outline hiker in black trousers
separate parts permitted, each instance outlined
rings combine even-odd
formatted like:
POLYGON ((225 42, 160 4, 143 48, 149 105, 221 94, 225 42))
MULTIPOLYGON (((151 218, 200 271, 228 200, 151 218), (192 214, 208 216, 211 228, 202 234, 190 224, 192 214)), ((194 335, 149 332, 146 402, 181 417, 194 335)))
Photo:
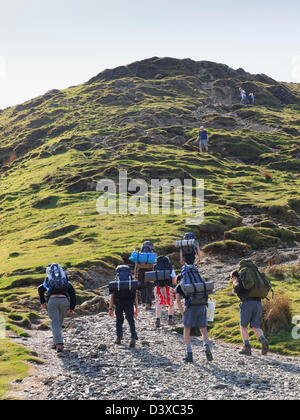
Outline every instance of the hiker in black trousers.
POLYGON ((118 345, 120 345, 123 338, 123 333, 124 313, 130 328, 131 336, 130 347, 135 347, 138 337, 136 331, 135 324, 135 320, 138 315, 138 299, 137 294, 135 290, 129 291, 118 291, 111 294, 109 309, 109 314, 112 318, 114 315, 113 310, 113 306, 115 306, 116 324, 117 339, 115 343, 118 345), (134 304, 136 309, 134 311, 134 304))

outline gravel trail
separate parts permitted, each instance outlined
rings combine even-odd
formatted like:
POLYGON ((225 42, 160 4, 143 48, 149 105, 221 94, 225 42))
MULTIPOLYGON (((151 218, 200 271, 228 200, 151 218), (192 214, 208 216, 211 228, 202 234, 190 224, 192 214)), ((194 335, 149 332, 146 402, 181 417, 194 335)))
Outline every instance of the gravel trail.
MULTIPOLYGON (((139 340, 135 349, 129 349, 129 330, 125 320, 124 342, 121 346, 115 346, 115 321, 105 313, 66 320, 64 329, 65 351, 60 357, 50 348, 52 343, 50 331, 35 331, 30 338, 14 338, 14 341, 22 344, 35 352, 44 361, 42 365, 35 367, 30 376, 21 382, 15 384, 11 397, 29 400, 156 400, 173 400, 184 399, 193 400, 214 399, 218 400, 235 399, 251 400, 264 399, 276 400, 281 399, 299 399, 300 358, 289 357, 270 353, 266 356, 262 356, 259 350, 253 350, 253 356, 249 357, 237 354, 240 347, 212 340, 213 362, 207 363, 203 349, 201 339, 195 337, 192 341, 195 361, 193 365, 182 363, 185 349, 182 336, 175 332, 173 327, 167 326, 167 317, 165 312, 161 329, 154 328, 154 311, 149 312, 141 308, 137 325, 139 340)), ((177 327, 182 324, 179 319, 177 327)))

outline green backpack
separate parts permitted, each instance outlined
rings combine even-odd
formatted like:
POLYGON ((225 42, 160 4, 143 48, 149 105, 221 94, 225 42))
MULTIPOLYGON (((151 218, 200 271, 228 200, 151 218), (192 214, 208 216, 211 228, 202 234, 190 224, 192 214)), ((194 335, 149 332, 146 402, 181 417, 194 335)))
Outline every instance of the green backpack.
POLYGON ((268 294, 272 289, 270 282, 265 274, 260 272, 257 266, 250 260, 245 259, 240 262, 238 272, 239 270, 239 275, 242 282, 243 287, 247 290, 246 297, 249 298, 259 298, 263 299, 267 298, 268 294))

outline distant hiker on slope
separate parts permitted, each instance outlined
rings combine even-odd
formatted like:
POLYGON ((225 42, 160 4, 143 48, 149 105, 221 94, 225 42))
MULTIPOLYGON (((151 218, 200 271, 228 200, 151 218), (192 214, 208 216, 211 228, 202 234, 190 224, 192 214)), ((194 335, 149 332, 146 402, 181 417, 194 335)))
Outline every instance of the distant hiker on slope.
POLYGON ((58 352, 62 352, 63 350, 62 325, 67 312, 72 315, 76 305, 76 293, 68 278, 59 264, 54 263, 48 266, 46 270, 47 276, 43 284, 39 286, 38 291, 42 308, 47 310, 52 323, 51 323, 53 335, 54 347, 58 352), (45 294, 47 291, 47 296, 45 300, 45 294))
POLYGON ((255 100, 255 96, 254 93, 250 93, 248 97, 249 101, 250 106, 251 105, 254 105, 255 100))
POLYGON ((251 356, 251 347, 249 339, 248 326, 250 326, 262 344, 262 354, 265 355, 268 353, 269 345, 261 328, 262 312, 262 304, 261 300, 266 297, 271 287, 270 285, 264 276, 264 273, 260 273, 255 265, 249 260, 242 260, 240 264, 239 270, 232 272, 231 276, 234 288, 232 293, 237 294, 241 301, 240 310, 240 319, 241 333, 244 344, 243 348, 239 354, 251 356))
POLYGON ((184 342, 186 346, 187 355, 183 360, 189 363, 193 363, 193 353, 190 334, 192 327, 199 327, 201 332, 207 361, 212 361, 213 357, 210 348, 209 339, 207 329, 208 324, 207 317, 207 310, 208 296, 212 291, 213 283, 208 284, 199 274, 197 267, 185 265, 182 269, 181 273, 176 280, 180 280, 180 284, 175 289, 177 304, 183 318, 184 328, 184 342), (181 298, 185 298, 185 302, 186 310, 182 308, 181 298))
POLYGON ((161 319, 162 309, 165 305, 169 307, 168 314, 168 325, 174 325, 174 308, 175 292, 173 287, 176 286, 176 275, 173 269, 173 267, 168 257, 166 256, 161 256, 157 258, 157 262, 154 267, 154 271, 146 273, 146 282, 151 281, 155 286, 156 319, 156 327, 160 329, 161 323, 161 319))
POLYGON ((204 147, 207 153, 208 151, 208 144, 209 140, 208 133, 204 128, 205 127, 201 126, 200 129, 199 135, 197 141, 199 141, 199 149, 201 154, 203 150, 203 149, 204 147))
POLYGON ((124 313, 130 327, 131 339, 129 346, 133 348, 135 347, 138 337, 136 332, 135 321, 138 315, 138 302, 137 291, 140 286, 139 282, 133 281, 132 273, 130 267, 125 265, 116 267, 116 281, 110 283, 109 288, 110 296, 109 313, 110 317, 114 317, 113 308, 115 305, 116 326, 117 339, 115 343, 120 346, 123 336, 124 313))
POLYGON ((241 95, 241 104, 246 105, 247 105, 247 94, 245 89, 240 88, 239 90, 241 95))

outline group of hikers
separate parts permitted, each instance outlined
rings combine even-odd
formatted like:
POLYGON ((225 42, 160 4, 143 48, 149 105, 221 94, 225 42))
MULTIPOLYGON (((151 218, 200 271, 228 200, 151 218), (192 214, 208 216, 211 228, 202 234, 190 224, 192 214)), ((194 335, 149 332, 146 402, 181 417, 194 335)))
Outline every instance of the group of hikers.
MULTIPOLYGON (((207 329, 208 325, 207 309, 210 295, 213 293, 214 283, 206 281, 200 274, 197 266, 200 262, 201 256, 199 244, 193 233, 187 233, 182 240, 175 242, 180 251, 181 271, 177 276, 168 256, 157 256, 152 241, 145 241, 139 251, 134 250, 130 257, 130 261, 135 263, 134 272, 129 265, 117 266, 115 280, 109 283, 109 292, 110 296, 109 309, 110 318, 116 316, 116 345, 121 345, 123 337, 123 326, 125 317, 129 325, 131 338, 129 346, 134 348, 138 339, 135 321, 138 317, 139 303, 143 305, 146 311, 152 311, 153 294, 155 298, 155 328, 161 328, 162 307, 168 307, 168 324, 172 326, 175 322, 174 315, 175 299, 183 320, 184 330, 184 341, 186 348, 185 362, 193 363, 193 351, 191 341, 191 328, 195 327, 199 328, 201 333, 206 357, 209 362, 213 360, 207 329), (182 304, 182 299, 185 299, 185 309, 182 304)), ((240 319, 241 333, 244 344, 240 354, 251 355, 251 348, 248 329, 249 325, 258 337, 262 345, 262 355, 267 354, 269 347, 268 342, 261 328, 262 310, 261 300, 266 297, 271 288, 267 279, 250 260, 242 260, 237 270, 232 273, 233 291, 241 300, 240 311, 240 319)), ((62 332, 63 321, 68 310, 72 316, 76 305, 76 293, 62 267, 55 263, 48 266, 46 272, 47 276, 44 282, 38 289, 42 308, 46 308, 52 322, 53 342, 53 348, 60 352, 64 351, 62 332)))
MULTIPOLYGON (((204 126, 202 126, 201 125, 199 134, 197 140, 199 143, 199 150, 201 154, 204 150, 208 153, 209 148, 209 136, 207 131, 206 131, 204 126)), ((242 88, 240 88, 241 102, 242 105, 254 105, 255 101, 255 97, 254 93, 251 93, 247 94, 246 90, 242 88)))
POLYGON ((254 105, 255 100, 255 96, 254 93, 249 93, 247 96, 247 93, 245 89, 241 88, 238 90, 240 91, 241 99, 241 104, 244 105, 254 105))

